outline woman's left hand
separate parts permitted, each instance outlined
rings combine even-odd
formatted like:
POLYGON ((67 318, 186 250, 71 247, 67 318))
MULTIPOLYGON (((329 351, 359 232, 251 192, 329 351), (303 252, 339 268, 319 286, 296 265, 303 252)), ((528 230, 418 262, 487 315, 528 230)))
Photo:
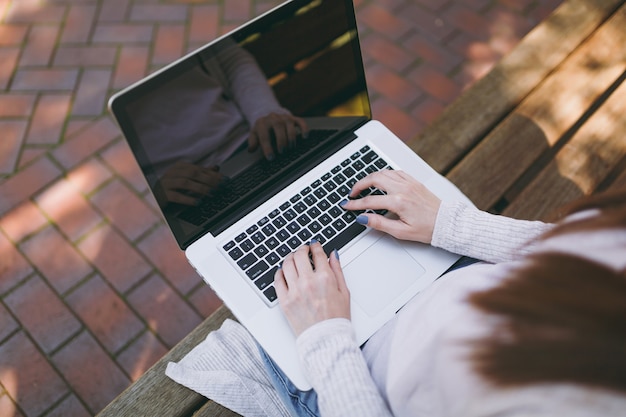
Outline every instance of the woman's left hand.
POLYGON ((338 256, 335 250, 328 259, 320 243, 314 242, 300 248, 285 258, 281 267, 275 274, 275 287, 280 305, 297 337, 306 329, 319 322, 333 318, 345 318, 350 319, 350 295, 344 277, 338 256), (312 258, 312 264, 309 256, 309 252, 312 258))

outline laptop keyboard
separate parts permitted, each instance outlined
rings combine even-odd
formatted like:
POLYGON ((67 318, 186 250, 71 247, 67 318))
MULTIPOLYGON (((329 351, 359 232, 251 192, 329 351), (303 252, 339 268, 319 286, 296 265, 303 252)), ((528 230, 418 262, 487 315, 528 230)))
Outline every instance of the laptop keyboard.
MULTIPOLYGON (((264 301, 271 305, 275 304, 277 298, 273 283, 275 273, 284 257, 302 245, 314 239, 322 244, 327 254, 342 247, 367 228, 355 221, 358 212, 346 211, 339 206, 339 202, 347 198, 349 192, 355 183, 369 174, 382 169, 393 169, 376 152, 365 146, 305 188, 252 224, 243 232, 223 245, 223 249, 253 283, 255 288, 264 301)), ((384 194, 382 191, 372 188, 361 193, 360 197, 372 194, 384 194)), ((383 215, 386 211, 377 211, 383 215)))

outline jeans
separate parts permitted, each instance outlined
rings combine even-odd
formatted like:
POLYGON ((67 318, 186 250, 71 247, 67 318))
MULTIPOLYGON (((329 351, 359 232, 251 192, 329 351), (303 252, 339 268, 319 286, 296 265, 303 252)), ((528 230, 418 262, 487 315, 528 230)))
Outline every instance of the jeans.
POLYGON ((314 390, 304 391, 299 390, 288 378, 260 346, 259 348, 267 373, 284 405, 290 412, 294 416, 316 417, 320 415, 317 403, 317 395, 314 390))

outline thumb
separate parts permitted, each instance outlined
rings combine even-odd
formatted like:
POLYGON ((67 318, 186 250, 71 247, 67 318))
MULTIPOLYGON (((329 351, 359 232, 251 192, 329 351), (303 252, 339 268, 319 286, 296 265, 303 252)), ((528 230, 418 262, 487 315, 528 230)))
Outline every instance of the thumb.
POLYGON ((337 285, 340 291, 345 293, 349 293, 341 265, 338 251, 336 249, 331 252, 329 259, 329 264, 331 269, 335 276, 337 281, 337 285))
POLYGON ((406 227, 405 223, 398 219, 393 219, 374 213, 363 213, 358 215, 356 221, 361 224, 371 228, 388 234, 396 238, 401 239, 406 235, 406 227))

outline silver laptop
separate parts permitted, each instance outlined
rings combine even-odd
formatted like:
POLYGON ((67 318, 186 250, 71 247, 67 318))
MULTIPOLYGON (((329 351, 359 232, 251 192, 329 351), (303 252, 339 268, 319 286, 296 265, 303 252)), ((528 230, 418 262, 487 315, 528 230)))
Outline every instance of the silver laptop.
MULTIPOLYGON (((204 46, 113 96, 108 104, 132 150, 174 236, 193 267, 300 389, 311 388, 298 363, 294 337, 279 307, 272 276, 285 255, 316 238, 328 253, 338 248, 351 296, 352 319, 359 342, 363 343, 417 293, 431 283, 459 258, 455 255, 426 245, 398 241, 354 222, 357 214, 338 207, 356 181, 375 171, 388 169, 403 170, 422 182, 442 199, 469 201, 454 185, 438 174, 380 122, 372 120, 352 0, 290 0, 228 34, 204 46), (300 118, 292 146, 276 147, 282 133, 271 120, 291 120, 291 116, 300 118), (258 142, 264 146, 251 146, 253 127, 262 127, 258 142)), ((374 188, 365 193, 382 193, 374 188)))

